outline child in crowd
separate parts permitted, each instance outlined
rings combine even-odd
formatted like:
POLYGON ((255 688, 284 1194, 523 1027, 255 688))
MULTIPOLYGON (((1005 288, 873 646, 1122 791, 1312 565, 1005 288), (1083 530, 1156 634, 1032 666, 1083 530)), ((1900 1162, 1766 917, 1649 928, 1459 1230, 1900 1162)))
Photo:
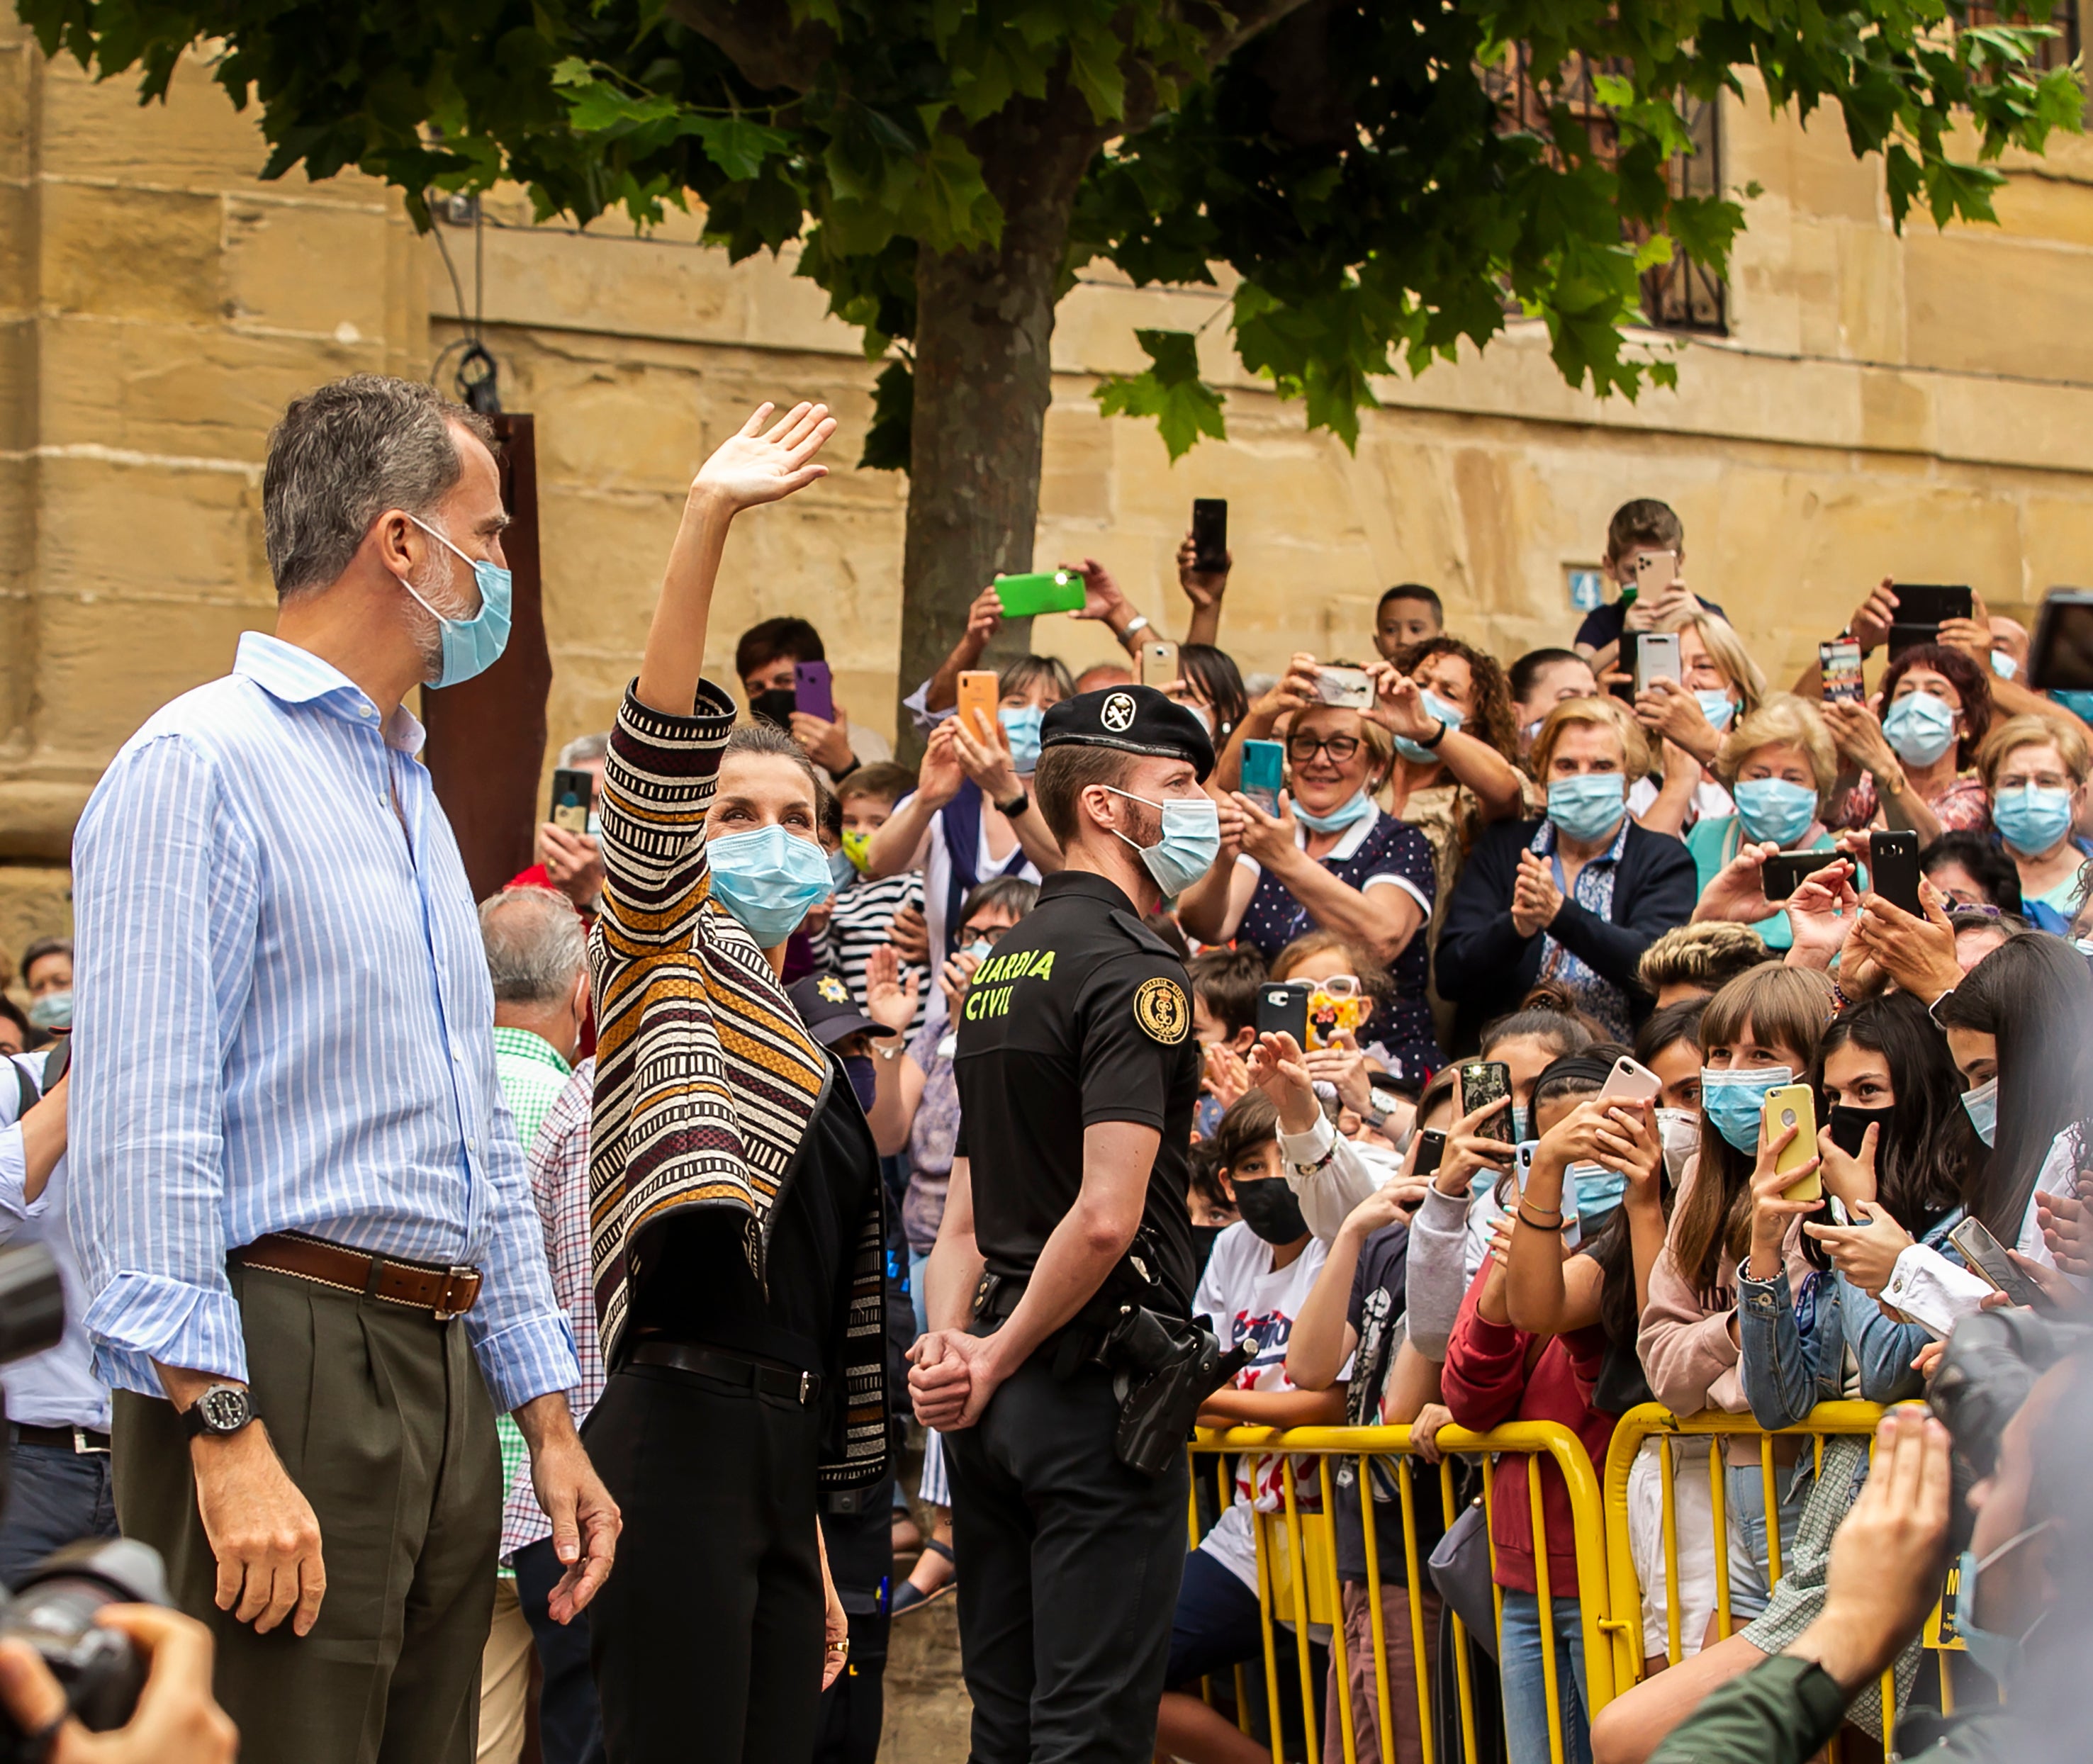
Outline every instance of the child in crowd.
POLYGON ((1671 630, 1685 614, 1700 609, 1724 616, 1721 606, 1692 596, 1684 586, 1685 549, 1683 522, 1670 505, 1645 497, 1619 506, 1610 522, 1601 574, 1620 591, 1618 596, 1588 613, 1575 635, 1575 648, 1601 674, 1614 665, 1623 631, 1671 630), (1670 562, 1667 571, 1658 561, 1667 553, 1670 562))
MULTIPOLYGON (((864 765, 850 773, 836 788, 840 810, 840 850, 852 866, 855 878, 838 895, 827 935, 827 960, 861 1004, 865 1001, 865 968, 873 951, 890 943, 895 915, 908 908, 921 912, 923 899, 921 872, 911 870, 877 879, 868 875, 870 839, 890 816, 896 803, 915 788, 915 777, 904 767, 890 761, 864 765)), ((916 1017, 908 1029, 912 1036, 921 1028, 930 986, 922 984, 916 1017)), ((912 969, 921 983, 925 977, 921 969, 912 969)))

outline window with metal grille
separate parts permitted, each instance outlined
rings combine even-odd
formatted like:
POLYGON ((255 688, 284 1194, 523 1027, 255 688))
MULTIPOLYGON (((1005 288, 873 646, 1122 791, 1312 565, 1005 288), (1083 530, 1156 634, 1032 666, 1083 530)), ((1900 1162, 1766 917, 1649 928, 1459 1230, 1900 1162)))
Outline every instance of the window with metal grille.
MULTIPOLYGON (((1628 63, 1616 59, 1594 61, 1573 53, 1545 85, 1534 80, 1528 46, 1508 48, 1502 59, 1480 69, 1484 88, 1497 103, 1501 131, 1528 132, 1551 140, 1551 111, 1559 104, 1586 133, 1593 155, 1607 165, 1617 164, 1619 151, 1618 128, 1613 114, 1597 97, 1594 80, 1601 74, 1627 75, 1628 63)), ((1712 268, 1679 253, 1670 263, 1655 266, 1641 278, 1644 322, 1659 329, 1722 334, 1727 329, 1726 289, 1721 276, 1712 268)), ((1666 171, 1673 195, 1714 197, 1722 190, 1718 106, 1690 100, 1682 108, 1695 149, 1674 157, 1666 171)), ((1632 223, 1624 228, 1627 237, 1639 245, 1648 229, 1632 223)), ((1550 145, 1548 157, 1560 164, 1560 152, 1550 145)))
POLYGON ((1950 11, 1960 24, 1970 25, 2048 24, 2057 33, 2043 41, 2034 59, 2035 66, 2044 70, 2069 66, 2078 56, 2081 35, 2078 0, 2059 0, 2045 13, 2041 0, 2032 0, 2022 8, 1982 3, 1982 0, 1949 0, 1950 11))

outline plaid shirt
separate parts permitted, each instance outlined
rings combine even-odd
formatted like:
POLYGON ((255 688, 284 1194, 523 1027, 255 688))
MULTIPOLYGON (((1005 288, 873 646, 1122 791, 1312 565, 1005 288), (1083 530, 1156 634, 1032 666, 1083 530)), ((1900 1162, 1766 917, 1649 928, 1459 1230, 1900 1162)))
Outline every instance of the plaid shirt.
MULTIPOLYGON (((526 1167, 544 1230, 554 1293, 572 1324, 581 1372, 581 1385, 568 1395, 578 1426, 601 1393, 605 1376, 598 1332, 590 1250, 588 1163, 596 1061, 582 1061, 548 1113, 529 1153, 526 1167)), ((505 1564, 516 1550, 551 1534, 526 1470, 509 1480, 499 1556, 505 1564)))

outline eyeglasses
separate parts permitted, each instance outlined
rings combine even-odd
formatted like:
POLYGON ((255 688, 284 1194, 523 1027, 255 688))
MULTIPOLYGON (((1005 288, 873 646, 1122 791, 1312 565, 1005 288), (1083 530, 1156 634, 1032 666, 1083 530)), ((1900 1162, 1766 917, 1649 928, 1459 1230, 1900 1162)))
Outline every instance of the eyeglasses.
POLYGON ((1971 902, 1954 901, 1948 907, 1946 915, 1952 925, 1957 921, 1978 921, 1998 920, 2002 915, 2002 909, 1994 904, 1971 902))
POLYGON ((1347 973, 1337 973, 1309 982, 1315 990, 1335 999, 1350 999, 1359 995, 1363 990, 1362 982, 1356 975, 1347 973))
POLYGON ((1010 927, 1003 925, 977 925, 969 924, 962 927, 960 936, 964 943, 977 941, 985 942, 993 946, 1010 927))
POLYGON ((1357 754, 1362 744, 1358 737, 1343 734, 1320 737, 1311 732, 1305 731, 1290 735, 1287 745, 1288 757, 1297 764, 1313 761, 1319 751, 1325 752, 1332 761, 1342 765, 1357 754))

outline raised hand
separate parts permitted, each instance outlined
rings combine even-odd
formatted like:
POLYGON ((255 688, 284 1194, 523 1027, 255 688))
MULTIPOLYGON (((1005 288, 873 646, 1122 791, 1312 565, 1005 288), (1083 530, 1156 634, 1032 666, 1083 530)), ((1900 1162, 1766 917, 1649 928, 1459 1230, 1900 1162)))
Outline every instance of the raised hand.
POLYGON ((875 947, 868 956, 864 975, 866 1013, 876 1022, 898 1033, 905 1033, 916 1012, 921 990, 920 980, 913 969, 904 970, 896 951, 890 943, 875 947))
POLYGON ((1232 554, 1224 553, 1219 571, 1202 571, 1198 568, 1196 548, 1191 533, 1188 531, 1176 553, 1176 560, 1180 586, 1195 608, 1203 609, 1219 605, 1224 596, 1233 563, 1232 554))
POLYGON ((1231 799, 1242 819, 1239 843, 1242 852, 1267 867, 1293 852, 1296 848, 1295 822, 1289 791, 1280 791, 1278 816, 1270 815, 1241 792, 1233 793, 1231 799))
POLYGON ((1898 604, 1892 579, 1885 576, 1869 594, 1848 621, 1848 629, 1865 656, 1887 642, 1898 604))
POLYGON ((714 500, 736 511, 781 499, 827 475, 827 468, 813 461, 837 426, 825 405, 801 402, 774 423, 769 421, 776 406, 766 401, 706 461, 692 483, 691 495, 714 500))
POLYGON ((1097 559, 1086 557, 1080 566, 1064 564, 1056 566, 1081 575, 1085 587, 1085 605, 1068 616, 1077 620, 1107 620, 1114 612, 1126 605, 1125 598, 1107 567, 1097 559))
POLYGON ((1261 1034, 1248 1057, 1249 1082, 1263 1091, 1277 1109, 1281 1127, 1289 1133, 1310 1131, 1320 1110, 1302 1050, 1290 1034, 1261 1034))
POLYGON ((1774 908, 1764 893, 1763 866, 1766 857, 1778 853, 1779 847, 1771 841, 1743 844, 1736 856, 1718 872, 1702 894, 1692 915, 1695 921, 1722 921, 1753 923, 1770 915, 1774 908))

